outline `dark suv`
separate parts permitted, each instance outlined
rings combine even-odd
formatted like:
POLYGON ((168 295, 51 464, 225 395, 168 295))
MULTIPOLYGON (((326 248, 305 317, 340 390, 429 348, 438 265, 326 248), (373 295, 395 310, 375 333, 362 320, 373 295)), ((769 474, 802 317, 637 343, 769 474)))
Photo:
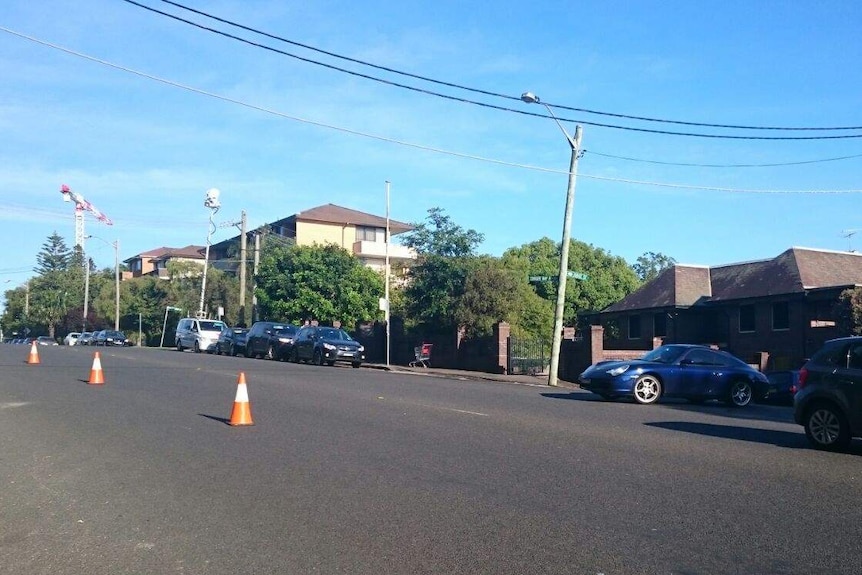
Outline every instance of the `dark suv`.
POLYGON ((292 324, 275 322, 261 321, 253 324, 248 333, 247 337, 245 353, 247 357, 260 357, 268 359, 275 359, 284 360, 288 358, 291 351, 298 328, 292 324))
POLYGON ((799 374, 799 390, 794 397, 794 416, 797 423, 804 426, 807 437, 815 448, 827 450, 842 450, 848 447, 852 437, 862 437, 862 337, 849 337, 830 340, 804 365, 799 374))
POLYGON ((352 367, 359 368, 365 359, 365 348, 341 328, 308 325, 301 328, 296 336, 290 358, 294 362, 303 361, 321 365, 325 363, 331 366, 337 361, 351 363, 352 367))

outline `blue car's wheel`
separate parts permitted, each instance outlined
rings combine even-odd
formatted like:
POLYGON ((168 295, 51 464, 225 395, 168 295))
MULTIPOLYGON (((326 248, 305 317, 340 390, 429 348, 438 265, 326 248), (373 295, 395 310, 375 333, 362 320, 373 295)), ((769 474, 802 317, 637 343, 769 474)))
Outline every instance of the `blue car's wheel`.
POLYGON ((660 397, 662 393, 662 386, 661 382, 657 377, 650 375, 642 375, 635 383, 633 393, 635 401, 641 404, 651 404, 656 402, 660 397))
POLYGON ((753 395, 753 390, 751 385, 749 382, 740 380, 732 383, 729 392, 729 404, 735 407, 745 407, 752 401, 753 395))

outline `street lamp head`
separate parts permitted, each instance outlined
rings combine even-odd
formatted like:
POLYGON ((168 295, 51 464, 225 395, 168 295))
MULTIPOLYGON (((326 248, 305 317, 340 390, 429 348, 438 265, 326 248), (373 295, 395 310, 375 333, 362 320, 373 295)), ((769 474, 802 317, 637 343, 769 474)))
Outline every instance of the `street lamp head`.
POLYGON ((531 92, 524 92, 520 98, 523 102, 528 103, 541 103, 540 98, 531 92))
POLYGON ((220 207, 220 203, 219 198, 220 192, 217 188, 212 188, 206 191, 206 198, 204 203, 205 207, 212 209, 217 209, 220 207))

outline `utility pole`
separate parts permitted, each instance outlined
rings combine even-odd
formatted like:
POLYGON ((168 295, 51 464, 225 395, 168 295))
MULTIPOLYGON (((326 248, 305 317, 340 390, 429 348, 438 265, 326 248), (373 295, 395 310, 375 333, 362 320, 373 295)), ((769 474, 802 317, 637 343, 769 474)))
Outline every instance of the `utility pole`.
POLYGON ((246 213, 243 209, 241 213, 240 240, 240 265, 239 270, 240 292, 240 323, 246 326, 246 277, 247 255, 247 245, 246 228, 247 224, 246 213))

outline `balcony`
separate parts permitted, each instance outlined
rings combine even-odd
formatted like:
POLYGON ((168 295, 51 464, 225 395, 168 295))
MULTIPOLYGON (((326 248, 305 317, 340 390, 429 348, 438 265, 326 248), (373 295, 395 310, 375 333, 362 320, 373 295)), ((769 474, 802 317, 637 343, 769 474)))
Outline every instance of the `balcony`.
MULTIPOLYGON (((381 266, 386 256, 386 244, 382 242, 364 241, 358 241, 353 244, 353 253, 358 257, 366 261, 380 260, 379 262, 381 266)), ((416 254, 414 250, 401 245, 389 243, 389 255, 390 261, 397 260, 408 261, 416 259, 416 254)))

